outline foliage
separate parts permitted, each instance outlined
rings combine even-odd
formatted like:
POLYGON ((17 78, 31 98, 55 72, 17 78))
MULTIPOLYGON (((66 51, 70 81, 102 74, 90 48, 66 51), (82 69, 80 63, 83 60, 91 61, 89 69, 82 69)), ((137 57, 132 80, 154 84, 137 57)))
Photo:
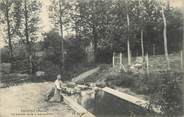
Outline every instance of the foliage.
MULTIPOLYGON (((53 30, 48 33, 45 34, 45 36, 44 40, 43 45, 45 56, 43 57, 43 63, 41 63, 42 69, 42 70, 46 71, 45 70, 50 73, 52 77, 56 75, 56 73, 59 74, 60 72, 58 62, 61 61, 60 58, 60 42, 61 38, 58 33, 53 30), (46 67, 47 66, 47 64, 53 67, 53 70, 49 70, 51 69, 46 67), (46 63, 44 63, 45 60, 46 63), (46 66, 43 65, 46 64, 46 66), (55 72, 52 71, 54 70, 55 72), (48 68, 46 69, 44 68, 48 68)), ((74 68, 83 62, 84 64, 85 62, 86 54, 84 49, 81 46, 80 39, 77 39, 73 37, 66 39, 64 41, 65 62, 65 71, 63 75, 64 79, 71 78, 70 75, 74 73, 69 74, 71 73, 68 72, 75 70, 74 68)), ((55 80, 55 77, 54 78, 55 80)))
POLYGON ((4 32, 6 32, 5 44, 6 43, 7 43, 9 48, 8 55, 9 53, 8 59, 7 57, 8 62, 12 62, 13 60, 13 49, 14 45, 12 44, 16 41, 16 37, 18 36, 17 30, 18 31, 20 27, 20 23, 21 19, 19 16, 20 16, 20 6, 21 0, 9 1, 11 0, 1 0, 0 3, 0 21, 1 27, 4 32))
POLYGON ((57 64, 60 60, 59 61, 60 57, 59 59, 60 53, 60 38, 59 34, 53 31, 50 32, 45 34, 44 42, 43 43, 43 47, 46 54, 45 56, 45 60, 51 61, 55 64, 57 64))
POLYGON ((72 69, 73 65, 81 63, 85 63, 86 59, 86 53, 84 49, 84 48, 81 47, 81 40, 79 39, 77 39, 73 37, 72 37, 68 39, 66 39, 66 57, 65 66, 66 70, 68 70, 72 69))
MULTIPOLYGON (((164 52, 162 31, 163 25, 161 13, 161 7, 165 5, 164 11, 167 20, 168 42, 169 53, 172 52, 181 50, 182 30, 181 26, 182 22, 181 13, 176 9, 166 4, 162 4, 155 0, 128 0, 128 8, 125 0, 74 0, 70 1, 62 0, 52 0, 51 5, 49 9, 50 14, 49 15, 55 28, 57 32, 61 33, 60 36, 63 37, 64 32, 67 31, 73 32, 78 40, 86 43, 80 43, 80 47, 79 50, 75 50, 79 45, 74 46, 69 44, 67 46, 71 46, 72 53, 68 53, 66 57, 70 54, 76 54, 78 51, 82 52, 80 56, 79 53, 74 60, 70 60, 71 62, 70 64, 85 54, 80 50, 84 48, 92 42, 93 44, 94 53, 96 62, 103 62, 110 63, 112 56, 112 52, 115 51, 126 53, 127 51, 127 46, 126 44, 128 35, 130 38, 130 46, 132 55, 141 55, 140 30, 143 29, 144 31, 144 48, 149 54, 149 55, 153 54, 153 43, 155 47, 156 54, 163 54, 164 52), (127 32, 127 19, 126 15, 128 12, 130 19, 130 26, 129 35, 127 32), (105 58, 110 58, 108 60, 105 58)), ((4 2, 9 0, 0 0, 1 10, 1 24, 6 24, 7 20, 6 15, 6 6, 9 10, 9 14, 10 34, 7 33, 7 37, 10 36, 8 47, 13 46, 12 50, 16 48, 16 44, 28 45, 31 47, 27 47, 31 52, 26 54, 32 54, 36 51, 34 47, 35 43, 38 39, 39 28, 39 16, 40 8, 41 4, 36 0, 31 0, 27 1, 27 10, 24 7, 26 0, 16 0, 9 2, 4 2), (25 16, 26 10, 27 12, 27 19, 25 16), (7 3, 7 6, 2 4, 7 3), (14 45, 14 40, 17 43, 14 45), (24 33, 27 31, 28 35, 24 33), (26 18, 27 20, 27 26, 26 23, 26 18)), ((52 59, 55 61, 54 64, 62 59, 53 56, 52 58, 47 57, 48 59, 52 59)), ((56 56, 60 55, 60 49, 58 48, 51 51, 53 51, 56 56)), ((57 43, 53 42, 53 47, 55 43, 57 46, 60 42, 58 39, 57 43)), ((7 31, 7 25, 4 31, 8 32, 7 31)), ((65 50, 70 51, 69 47, 65 50)), ((72 59, 70 56, 69 58, 66 59, 72 59)), ((66 44, 67 42, 63 42, 66 44)), ((69 64, 68 62, 65 64, 69 64)))
POLYGON ((1 60, 2 64, 4 62, 9 62, 9 56, 8 49, 2 49, 0 50, 1 52, 1 60))
MULTIPOLYGON (((73 4, 75 7, 73 14, 71 12, 71 17, 75 25, 73 28, 76 29, 77 27, 77 32, 80 36, 80 38, 93 42, 94 46, 94 50, 101 49, 109 47, 114 51, 119 51, 126 52, 126 45, 127 35, 131 36, 130 37, 130 43, 133 56, 138 52, 139 56, 141 52, 140 41, 140 30, 143 29, 145 34, 144 37, 144 45, 146 45, 144 49, 151 54, 153 53, 153 44, 157 45, 156 48, 156 54, 163 54, 164 52, 162 31, 163 25, 162 17, 161 12, 161 7, 164 5, 159 2, 154 0, 130 0, 128 3, 128 9, 125 0, 110 1, 112 0, 96 0, 82 1, 80 0, 73 4), (130 16, 130 26, 129 35, 127 32, 127 22, 126 16, 127 9, 130 16)), ((177 41, 173 41, 173 38, 176 38, 172 36, 174 32, 180 34, 181 30, 181 26, 182 20, 181 22, 182 14, 174 8, 169 5, 165 5, 165 13, 168 25, 168 44, 169 52, 175 51, 180 49, 181 35, 177 37, 177 41), (170 48, 174 46, 174 45, 178 45, 173 48, 170 48), (173 26, 176 28, 171 28, 173 26)))
POLYGON ((104 64, 107 63, 105 64, 109 63, 109 65, 112 61, 112 53, 113 53, 111 48, 106 47, 104 48, 98 49, 97 57, 97 61, 96 62, 104 64))
POLYGON ((49 81, 53 81, 56 80, 56 76, 59 74, 59 66, 57 64, 53 64, 52 61, 49 61, 45 60, 41 62, 40 65, 40 69, 46 73, 44 79, 49 81))
POLYGON ((172 117, 180 115, 184 112, 183 111, 182 87, 181 87, 183 82, 182 81, 183 75, 184 74, 171 71, 164 71, 166 72, 162 72, 152 73, 148 75, 144 74, 145 75, 137 75, 130 73, 125 73, 123 72, 117 76, 112 76, 107 79, 108 84, 121 86, 122 87, 127 87, 139 94, 144 94, 149 95, 151 104, 161 105, 161 110, 164 114, 165 116, 172 117))

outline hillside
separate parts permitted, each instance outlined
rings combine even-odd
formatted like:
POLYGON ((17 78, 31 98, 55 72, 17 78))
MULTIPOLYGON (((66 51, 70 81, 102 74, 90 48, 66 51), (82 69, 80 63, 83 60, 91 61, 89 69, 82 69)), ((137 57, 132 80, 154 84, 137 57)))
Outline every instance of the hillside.
MULTIPOLYGON (((103 64, 105 65, 100 65, 100 69, 97 71, 99 72, 97 72, 92 75, 88 77, 84 80, 80 81, 80 83, 92 82, 96 82, 101 84, 105 83, 105 80, 111 77, 118 77, 118 76, 120 72, 120 70, 116 68, 112 68, 112 65, 108 64, 103 64)), ((149 66, 150 72, 152 72, 165 71, 167 68, 167 63, 165 59, 165 56, 163 55, 157 55, 155 56, 149 56, 149 66)), ((181 67, 180 54, 178 53, 171 53, 173 54, 169 54, 170 64, 172 72, 173 71, 181 71, 181 67)), ((136 58, 132 58, 133 62, 134 65, 135 63, 136 58)), ((126 64, 125 66, 127 66, 126 64)))

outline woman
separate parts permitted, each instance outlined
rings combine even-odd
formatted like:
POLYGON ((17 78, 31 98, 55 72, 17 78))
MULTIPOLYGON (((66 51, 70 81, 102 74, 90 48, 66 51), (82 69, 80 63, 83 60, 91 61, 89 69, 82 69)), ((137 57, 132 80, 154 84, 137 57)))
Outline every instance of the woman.
POLYGON ((60 92, 61 92, 62 88, 63 81, 62 83, 61 79, 61 75, 59 75, 61 74, 57 75, 57 79, 55 81, 55 85, 54 86, 49 93, 50 94, 46 97, 48 97, 47 101, 51 100, 49 101, 53 102, 60 102, 64 99, 63 98, 60 92))

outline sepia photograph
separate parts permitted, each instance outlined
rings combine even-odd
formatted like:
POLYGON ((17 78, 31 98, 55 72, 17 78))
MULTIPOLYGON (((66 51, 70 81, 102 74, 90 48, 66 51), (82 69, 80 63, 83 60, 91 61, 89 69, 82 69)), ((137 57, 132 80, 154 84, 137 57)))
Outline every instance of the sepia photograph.
POLYGON ((0 0, 0 117, 184 117, 184 0, 0 0))

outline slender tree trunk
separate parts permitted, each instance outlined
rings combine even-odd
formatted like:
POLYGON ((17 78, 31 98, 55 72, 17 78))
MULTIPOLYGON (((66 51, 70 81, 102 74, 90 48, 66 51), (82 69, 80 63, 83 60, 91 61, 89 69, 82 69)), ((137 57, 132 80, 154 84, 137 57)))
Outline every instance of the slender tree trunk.
MULTIPOLYGON (((141 48, 142 58, 144 61, 144 39, 143 41, 144 35, 143 25, 144 21, 143 23, 143 18, 140 18, 139 21, 141 29, 141 48)), ((142 8, 142 4, 140 3, 143 1, 139 0, 139 11, 138 11, 140 14, 141 15, 142 8)))
POLYGON ((6 6, 6 12, 5 10, 6 13, 5 14, 7 26, 7 33, 8 39, 9 53, 10 61, 12 64, 13 60, 13 52, 12 41, 10 29, 10 25, 9 14, 9 7, 8 9, 9 0, 6 0, 6 4, 5 2, 6 6))
POLYGON ((127 37, 127 46, 128 60, 128 65, 131 65, 131 53, 130 46, 129 33, 129 24, 130 26, 129 19, 129 15, 127 11, 127 34, 128 32, 127 37))
MULTIPOLYGON (((92 15, 92 29, 93 41, 92 39, 93 43, 94 57, 94 62, 97 62, 97 46, 98 40, 97 39, 97 35, 96 22, 97 22, 96 18, 96 14, 94 12, 92 15)), ((95 1, 91 4, 92 6, 92 10, 95 11, 96 9, 96 7, 97 3, 96 5, 95 1)))
MULTIPOLYGON (((182 50, 182 61, 184 62, 184 9, 183 11, 183 37, 182 50)), ((183 72, 184 70, 184 63, 182 68, 183 68, 183 72)))
POLYGON ((78 25, 76 21, 75 24, 75 38, 78 39, 80 38, 80 31, 78 30, 80 30, 78 25))
POLYGON ((32 62, 32 54, 31 49, 32 51, 31 46, 31 44, 29 39, 29 35, 28 22, 28 11, 27 4, 27 0, 24 0, 24 8, 25 12, 24 10, 25 24, 25 30, 26 44, 27 53, 28 57, 27 55, 28 59, 28 65, 29 63, 28 68, 29 74, 32 74, 33 67, 32 62))
MULTIPOLYGON (((183 14, 183 33, 182 46, 182 62, 184 62, 184 5, 182 10, 183 14)), ((183 91, 184 87, 184 80, 183 78, 181 86, 182 92, 183 95, 184 93, 184 89, 183 91)), ((184 65, 183 63, 182 70, 180 71, 184 72, 184 65)), ((184 103, 184 94, 182 97, 183 101, 183 105, 184 103)))
POLYGON ((93 39, 94 53, 94 62, 97 62, 97 45, 98 41, 97 43, 96 29, 94 25, 93 27, 93 39))
POLYGON ((59 0, 59 17, 60 31, 61 38, 60 47, 61 52, 60 57, 60 71, 61 73, 59 74, 64 74, 64 65, 65 61, 64 52, 64 42, 63 31, 63 27, 62 14, 62 10, 61 6, 62 6, 61 0, 59 0))
POLYGON ((181 61, 180 62, 181 70, 183 70, 183 50, 181 50, 180 53, 180 57, 181 61))
POLYGON ((146 66, 147 70, 147 74, 149 74, 149 56, 147 52, 146 57, 146 64, 147 68, 146 66))
POLYGON ((163 32, 164 42, 164 47, 165 55, 167 63, 168 69, 170 69, 170 65, 168 53, 167 40, 167 24, 165 15, 163 7, 162 8, 162 15, 164 26, 163 32))
POLYGON ((131 65, 131 56, 130 43, 128 38, 127 42, 127 46, 128 54, 128 65, 131 65))
POLYGON ((144 58, 144 45, 143 40, 144 32, 145 31, 141 30, 141 44, 142 56, 143 60, 144 58))

